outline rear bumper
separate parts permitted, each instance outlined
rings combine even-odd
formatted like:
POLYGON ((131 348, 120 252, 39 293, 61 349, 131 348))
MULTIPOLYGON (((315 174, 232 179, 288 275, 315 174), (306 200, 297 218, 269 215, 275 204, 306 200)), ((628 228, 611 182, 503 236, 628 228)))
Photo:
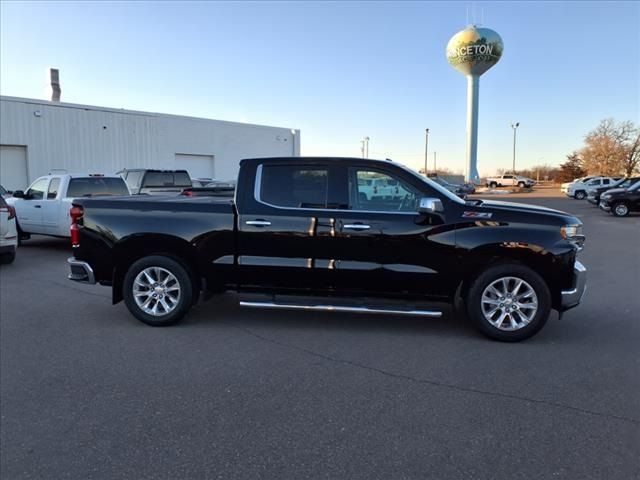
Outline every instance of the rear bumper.
POLYGON ((68 275, 68 279, 74 281, 82 283, 92 284, 96 284, 95 276, 93 270, 89 264, 85 262, 77 260, 73 257, 69 257, 67 261, 70 268, 70 274, 68 275))
POLYGON ((576 306, 581 303, 582 300, 586 291, 586 284, 587 270, 581 262, 576 261, 574 267, 573 284, 573 288, 569 290, 563 290, 561 293, 561 309, 566 310, 576 306))

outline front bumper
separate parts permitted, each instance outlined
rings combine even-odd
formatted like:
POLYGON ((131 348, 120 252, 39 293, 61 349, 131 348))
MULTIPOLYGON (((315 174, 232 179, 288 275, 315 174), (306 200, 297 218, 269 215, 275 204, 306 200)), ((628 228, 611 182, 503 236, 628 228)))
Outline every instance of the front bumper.
POLYGON ((95 276, 93 270, 89 264, 85 262, 77 260, 73 257, 69 257, 67 261, 71 271, 69 275, 68 274, 68 279, 74 281, 82 283, 92 284, 96 284, 95 276))
POLYGON ((608 203, 607 201, 603 201, 601 200, 599 204, 599 208, 607 212, 609 212, 611 211, 611 207, 608 203))
POLYGON ((576 260, 574 267, 573 284, 573 288, 569 290, 565 290, 561 291, 561 306, 562 310, 566 310, 576 306, 581 302, 586 291, 586 283, 587 271, 585 266, 580 262, 576 260))

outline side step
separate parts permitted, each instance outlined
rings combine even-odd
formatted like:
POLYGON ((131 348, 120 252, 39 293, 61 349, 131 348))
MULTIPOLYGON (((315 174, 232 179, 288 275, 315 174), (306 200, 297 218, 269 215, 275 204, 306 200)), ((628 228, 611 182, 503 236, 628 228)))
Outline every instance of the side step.
POLYGON ((253 308, 283 309, 292 310, 322 311, 356 313, 377 314, 386 314, 416 316, 438 318, 442 316, 442 311, 414 310, 402 310, 374 308, 331 305, 307 305, 291 304, 268 302, 244 301, 240 301, 239 306, 253 308))

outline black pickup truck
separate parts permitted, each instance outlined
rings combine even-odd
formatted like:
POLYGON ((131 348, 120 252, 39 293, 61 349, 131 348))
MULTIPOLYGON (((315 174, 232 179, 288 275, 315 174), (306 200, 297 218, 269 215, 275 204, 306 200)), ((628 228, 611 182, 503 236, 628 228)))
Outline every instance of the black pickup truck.
POLYGON ((141 321, 154 326, 170 325, 180 320, 197 300, 223 291, 236 291, 243 306, 252 307, 339 311, 440 317, 443 301, 463 307, 474 326, 493 339, 516 342, 534 335, 546 323, 551 309, 564 311, 579 304, 585 290, 586 268, 575 258, 584 243, 580 220, 569 214, 545 208, 512 203, 477 200, 464 201, 436 183, 394 162, 361 159, 292 157, 242 160, 234 199, 198 196, 77 199, 71 208, 73 257, 69 258, 70 280, 112 286, 113 304, 123 300, 132 314, 141 321), (390 193, 371 185, 394 185, 390 193))

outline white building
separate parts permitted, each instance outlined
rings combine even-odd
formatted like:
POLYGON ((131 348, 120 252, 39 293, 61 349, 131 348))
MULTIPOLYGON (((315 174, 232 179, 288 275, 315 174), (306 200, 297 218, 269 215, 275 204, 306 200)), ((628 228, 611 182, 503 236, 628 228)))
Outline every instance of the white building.
POLYGON ((186 169, 193 178, 208 177, 224 180, 236 178, 240 160, 246 157, 300 156, 300 130, 163 114, 0 96, 0 183, 8 190, 23 189, 36 178, 54 169, 63 169, 69 172, 110 173, 126 168, 186 169))

